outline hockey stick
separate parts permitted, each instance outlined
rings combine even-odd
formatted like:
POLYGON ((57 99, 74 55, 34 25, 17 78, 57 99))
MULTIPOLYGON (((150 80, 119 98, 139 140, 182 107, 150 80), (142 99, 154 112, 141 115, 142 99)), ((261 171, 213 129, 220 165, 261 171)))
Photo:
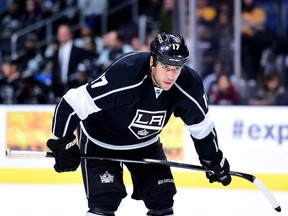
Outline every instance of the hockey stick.
MULTIPOLYGON (((114 158, 108 158, 91 156, 86 154, 81 154, 81 159, 98 160, 113 161, 118 162, 131 163, 146 164, 150 164, 163 165, 173 167, 186 169, 205 172, 210 171, 205 168, 201 166, 183 163, 169 161, 153 159, 133 160, 114 158)), ((250 174, 242 173, 240 172, 230 171, 230 175, 242 178, 247 180, 255 185, 262 191, 269 201, 270 203, 277 212, 281 212, 281 208, 279 204, 276 199, 266 186, 258 179, 254 176, 250 174)), ((53 156, 52 152, 34 151, 27 151, 11 150, 7 149, 6 151, 6 155, 9 156, 24 156, 47 157, 53 157, 53 156)))

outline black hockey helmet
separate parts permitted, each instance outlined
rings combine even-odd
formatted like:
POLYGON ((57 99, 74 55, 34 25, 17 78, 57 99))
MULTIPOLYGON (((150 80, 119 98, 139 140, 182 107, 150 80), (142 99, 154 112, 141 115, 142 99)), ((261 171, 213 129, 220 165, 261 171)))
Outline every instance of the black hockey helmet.
POLYGON ((186 43, 184 39, 181 35, 177 35, 167 34, 164 32, 158 34, 152 42, 151 41, 150 47, 153 58, 153 65, 155 65, 156 61, 157 60, 163 63, 164 64, 175 66, 182 66, 187 62, 189 54, 189 51, 187 47, 186 43))

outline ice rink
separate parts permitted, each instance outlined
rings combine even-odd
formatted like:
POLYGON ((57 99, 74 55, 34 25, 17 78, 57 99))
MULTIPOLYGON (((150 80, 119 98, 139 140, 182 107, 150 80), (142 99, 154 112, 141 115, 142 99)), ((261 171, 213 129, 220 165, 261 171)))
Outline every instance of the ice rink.
MULTIPOLYGON (((260 190, 245 190, 221 189, 202 189, 178 188, 178 192, 175 198, 175 216, 183 216, 185 215, 198 216, 254 216, 258 215, 265 216, 288 216, 288 191, 283 192, 277 191, 272 191, 282 208, 282 212, 279 213, 274 210, 264 195, 260 190)), ((73 184, 67 185, 55 184, 51 185, 43 184, 0 184, 0 216, 84 216, 87 210, 86 203, 86 198, 84 194, 84 187, 80 184, 73 184)), ((123 201, 116 215, 117 216, 144 216, 146 212, 144 205, 141 201, 135 201, 130 198, 132 188, 128 185, 127 189, 128 195, 123 201)))

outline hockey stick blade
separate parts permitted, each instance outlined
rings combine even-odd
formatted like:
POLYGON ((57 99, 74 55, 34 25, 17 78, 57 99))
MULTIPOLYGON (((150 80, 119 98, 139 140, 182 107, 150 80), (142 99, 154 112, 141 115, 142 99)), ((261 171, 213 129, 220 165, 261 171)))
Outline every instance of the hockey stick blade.
MULTIPOLYGON (((114 161, 117 162, 129 163, 148 164, 163 165, 171 167, 186 169, 205 172, 209 171, 211 171, 201 166, 183 163, 170 161, 153 159, 133 160, 114 158, 96 157, 92 155, 82 154, 80 155, 81 159, 96 160, 114 161)), ((247 180, 257 186, 264 194, 267 198, 270 203, 277 212, 281 212, 281 208, 279 204, 274 196, 268 188, 258 179, 254 176, 250 174, 242 173, 240 172, 230 171, 230 175, 242 178, 247 180)), ((6 151, 6 155, 9 156, 23 156, 46 157, 53 157, 53 153, 51 152, 35 151, 27 151, 11 150, 7 149, 6 151)))
MULTIPOLYGON (((281 212, 281 208, 279 204, 274 196, 270 191, 259 179, 254 176, 250 174, 242 173, 240 172, 230 171, 230 175, 242 178, 247 180, 257 186, 264 194, 267 198, 270 203, 277 212, 281 212)), ((202 171, 206 172, 210 170, 208 170, 204 167, 190 164, 176 162, 159 160, 151 159, 144 159, 144 161, 146 161, 150 163, 151 164, 159 164, 166 165, 171 167, 189 169, 191 170, 202 171)))

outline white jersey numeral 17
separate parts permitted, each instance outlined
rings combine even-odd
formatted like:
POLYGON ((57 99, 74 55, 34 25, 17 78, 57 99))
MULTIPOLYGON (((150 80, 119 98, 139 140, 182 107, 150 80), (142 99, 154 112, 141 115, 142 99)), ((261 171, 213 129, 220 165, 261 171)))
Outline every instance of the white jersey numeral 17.
POLYGON ((105 76, 102 76, 101 78, 95 81, 96 82, 92 84, 91 87, 92 88, 94 88, 106 85, 108 82, 105 76))

